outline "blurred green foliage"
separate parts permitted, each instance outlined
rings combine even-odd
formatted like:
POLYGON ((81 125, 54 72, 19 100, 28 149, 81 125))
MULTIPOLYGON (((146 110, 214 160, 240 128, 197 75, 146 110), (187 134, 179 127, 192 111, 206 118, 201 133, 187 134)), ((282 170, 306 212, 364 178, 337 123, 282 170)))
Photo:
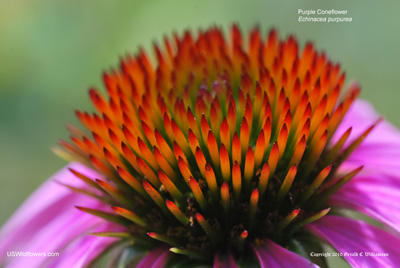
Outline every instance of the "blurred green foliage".
POLYGON ((185 1, 181 0, 167 1, 80 1, 76 0, 64 1, 38 0, 24 1, 2 0, 0 4, 0 163, 0 225, 4 222, 29 194, 48 177, 66 163, 50 152, 50 147, 56 144, 59 138, 67 138, 68 134, 64 127, 65 122, 77 122, 73 114, 74 109, 92 110, 86 91, 91 86, 101 87, 101 72, 118 66, 118 58, 128 52, 135 53, 139 45, 150 48, 152 42, 174 31, 181 33, 185 29, 205 28, 211 25, 219 25, 226 29, 235 21, 245 31, 258 24, 265 33, 273 26, 277 28, 282 37, 294 32, 302 45, 308 40, 314 41, 318 49, 326 51, 330 58, 340 63, 347 72, 347 77, 357 79, 363 87, 362 97, 372 102, 379 112, 396 125, 400 125, 399 109, 400 91, 400 78, 398 65, 400 61, 400 36, 397 31, 400 24, 400 1, 319 1, 289 0, 281 1, 253 0, 185 1), (298 23, 298 8, 347 9, 354 22, 333 24, 321 23, 298 23))

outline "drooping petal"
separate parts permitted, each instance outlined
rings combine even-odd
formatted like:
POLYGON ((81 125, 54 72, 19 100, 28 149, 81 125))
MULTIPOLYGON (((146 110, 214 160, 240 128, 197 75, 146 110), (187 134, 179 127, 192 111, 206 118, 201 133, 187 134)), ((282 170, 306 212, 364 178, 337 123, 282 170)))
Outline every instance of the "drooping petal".
POLYGON ((299 255, 288 250, 273 242, 269 240, 266 240, 264 245, 256 247, 257 246, 253 246, 254 251, 262 268, 270 268, 293 267, 303 268, 310 267, 319 267, 313 263, 309 260, 305 259, 299 255))
MULTIPOLYGON (((101 219, 80 211, 75 208, 76 205, 84 205, 92 208, 103 209, 105 205, 94 199, 74 192, 56 182, 64 183, 76 187, 84 187, 83 182, 77 179, 66 167, 53 176, 31 195, 3 227, 0 232, 0 252, 9 252, 13 251, 22 252, 59 252, 61 257, 63 249, 76 245, 77 247, 86 241, 81 238, 87 236, 87 232, 92 232, 108 223, 101 219)), ((0 264, 7 263, 7 267, 38 267, 45 263, 49 264, 53 261, 57 261, 57 256, 51 259, 44 257, 22 257, 6 258, 5 254, 0 257, 0 264)), ((68 166, 92 178, 101 178, 97 173, 80 164, 74 163, 68 166)), ((115 241, 113 238, 94 237, 89 239, 101 248, 115 241)), ((99 252, 98 250, 90 250, 87 248, 86 254, 80 256, 80 260, 86 263, 90 262, 99 252)), ((71 267, 67 265, 57 267, 71 267)))
POLYGON ((361 221, 335 216, 328 215, 319 220, 314 223, 307 225, 305 228, 315 235, 321 238, 331 245, 340 253, 342 253, 344 258, 354 267, 397 267, 400 262, 400 249, 398 245, 400 244, 400 238, 393 235, 383 230, 361 221), (383 254, 386 256, 366 256, 369 254, 383 254), (357 252, 357 256, 349 256, 353 254, 357 252))

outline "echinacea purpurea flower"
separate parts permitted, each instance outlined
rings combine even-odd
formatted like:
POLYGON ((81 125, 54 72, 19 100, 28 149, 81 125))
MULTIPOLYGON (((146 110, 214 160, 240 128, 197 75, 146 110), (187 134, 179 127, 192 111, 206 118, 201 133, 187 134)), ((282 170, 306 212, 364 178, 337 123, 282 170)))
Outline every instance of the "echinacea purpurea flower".
MULTIPOLYGON (((380 120, 365 102, 356 101, 360 88, 357 83, 350 84, 344 94, 345 75, 338 64, 331 62, 324 53, 317 52, 311 43, 307 43, 301 53, 293 35, 281 42, 273 29, 264 41, 258 28, 250 32, 246 43, 237 27, 233 25, 229 42, 225 41, 222 33, 217 27, 202 31, 195 37, 188 31, 181 37, 165 38, 163 46, 154 44, 156 63, 155 67, 142 48, 137 55, 122 59, 120 69, 103 74, 107 97, 95 89, 90 89, 90 97, 96 109, 96 113, 76 112, 85 130, 70 126, 71 142, 61 141, 58 153, 74 161, 79 161, 91 169, 74 164, 54 178, 63 186, 43 186, 56 188, 64 194, 47 201, 41 195, 35 197, 36 202, 58 202, 66 206, 77 206, 78 210, 66 213, 61 208, 48 204, 53 214, 45 217, 52 222, 56 219, 62 222, 51 225, 57 234, 72 231, 50 248, 54 250, 66 248, 65 255, 55 260, 45 260, 47 266, 66 267, 71 264, 79 266, 95 266, 105 260, 111 267, 117 263, 127 266, 149 267, 211 265, 215 267, 248 267, 252 265, 264 267, 306 267, 326 264, 322 258, 309 258, 312 250, 322 252, 321 240, 343 253, 358 250, 390 254, 386 257, 371 257, 366 259, 343 256, 354 267, 394 264, 400 257, 400 250, 385 243, 399 243, 397 236, 358 220, 347 218, 336 208, 347 208, 362 212, 398 230, 399 220, 397 204, 388 204, 379 198, 386 195, 391 197, 399 193, 398 166, 392 161, 381 165, 372 157, 381 155, 399 160, 399 132, 380 120), (77 248, 87 253, 80 257, 70 252, 77 248), (379 135, 385 135, 386 140, 379 140, 379 135), (393 153, 386 154, 390 146, 393 153)), ((37 228, 45 233, 52 231, 39 221, 37 228)), ((23 227, 6 225, 3 231, 23 227)), ((12 245, 10 236, 4 247, 12 245)), ((32 237, 32 246, 38 245, 32 237)))

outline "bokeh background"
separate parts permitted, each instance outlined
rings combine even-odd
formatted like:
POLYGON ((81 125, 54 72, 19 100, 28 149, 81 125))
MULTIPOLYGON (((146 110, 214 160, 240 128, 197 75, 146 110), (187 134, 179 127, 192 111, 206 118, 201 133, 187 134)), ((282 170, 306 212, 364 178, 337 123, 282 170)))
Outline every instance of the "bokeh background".
POLYGON ((164 34, 213 25, 219 25, 226 29, 235 21, 245 31, 258 24, 265 34, 274 25, 283 36, 294 33, 302 45, 308 40, 313 41, 319 49, 326 51, 332 60, 340 62, 347 73, 347 77, 357 79, 363 88, 361 96, 372 102, 379 112, 396 125, 400 126, 399 108, 400 92, 399 64, 400 60, 400 1, 312 1, 298 0, 272 1, 241 0, 197 1, 190 0, 158 1, 113 1, 107 0, 85 1, 72 0, 66 1, 38 0, 1 0, 0 5, 0 204, 0 226, 32 191, 53 173, 66 164, 49 150, 61 138, 67 139, 68 134, 64 126, 66 122, 78 123, 73 114, 74 109, 92 110, 86 90, 91 86, 101 87, 101 73, 118 65, 118 59, 128 52, 136 52, 140 45, 148 49, 155 40, 161 41, 164 34), (298 23, 298 8, 346 9, 353 22, 349 23, 298 23))

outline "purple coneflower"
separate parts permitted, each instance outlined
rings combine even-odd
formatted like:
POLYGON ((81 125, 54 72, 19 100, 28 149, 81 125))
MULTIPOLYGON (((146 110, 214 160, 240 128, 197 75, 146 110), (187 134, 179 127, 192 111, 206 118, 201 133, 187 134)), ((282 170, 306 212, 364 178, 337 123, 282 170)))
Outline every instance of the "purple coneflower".
POLYGON ((356 100, 360 87, 352 83, 341 97, 346 77, 338 64, 331 62, 324 53, 317 52, 311 43, 307 43, 301 53, 293 35, 281 42, 273 29, 264 41, 258 29, 252 31, 245 43, 238 28, 233 26, 229 43, 225 40, 220 29, 213 27, 194 36, 190 32, 164 39, 164 46, 154 45, 157 62, 155 67, 142 49, 136 56, 122 59, 120 69, 103 74, 107 97, 92 88, 89 93, 97 113, 76 112, 85 130, 70 126, 71 142, 61 141, 58 153, 75 162, 57 173, 30 197, 3 227, 0 234, 0 263, 8 267, 306 267, 326 266, 323 244, 328 244, 354 267, 394 267, 400 263, 400 241, 398 234, 400 223, 400 134, 398 130, 380 119, 368 103, 356 100), (59 257, 6 257, 11 252, 59 252, 59 257), (385 230, 354 218, 348 210, 358 211, 383 223, 385 230))

